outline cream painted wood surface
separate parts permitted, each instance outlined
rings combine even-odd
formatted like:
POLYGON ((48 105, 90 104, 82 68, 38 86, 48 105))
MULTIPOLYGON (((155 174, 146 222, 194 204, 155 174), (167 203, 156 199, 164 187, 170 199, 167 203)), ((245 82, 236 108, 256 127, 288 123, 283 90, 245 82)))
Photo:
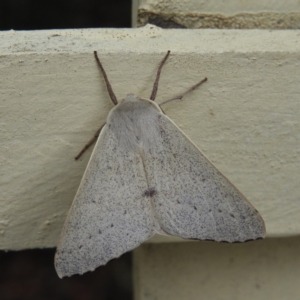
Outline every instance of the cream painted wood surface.
POLYGON ((253 29, 257 28, 268 29, 300 29, 300 4, 298 0, 279 1, 273 0, 254 0, 250 1, 236 0, 221 1, 217 0, 133 0, 133 17, 132 22, 134 27, 138 26, 142 26, 149 23, 165 28, 216 28, 223 29, 227 28, 240 29, 253 29))
MULTIPOLYGON (((266 221, 268 236, 273 237, 298 235, 300 231, 299 179, 300 155, 300 84, 300 32, 291 31, 177 30, 164 30, 151 26, 137 29, 101 29, 21 32, 9 31, 0 33, 1 85, 0 106, 1 120, 0 169, 1 202, 0 211, 0 249, 19 249, 55 246, 63 223, 88 161, 91 148, 78 163, 73 158, 105 120, 108 112, 113 106, 109 98, 101 75, 94 60, 93 51, 97 49, 118 98, 130 93, 149 98, 158 63, 169 48, 173 52, 162 73, 158 97, 158 103, 181 92, 204 77, 208 76, 208 82, 183 100, 166 104, 164 110, 221 171, 239 188, 261 213, 266 221)), ((165 241, 173 240, 165 237, 159 239, 165 241)))
POLYGON ((300 259, 300 237, 292 237, 290 238, 275 238, 241 244, 230 244, 207 242, 199 242, 156 244, 146 244, 134 251, 134 272, 135 300, 163 300, 167 299, 178 300, 195 300, 199 299, 210 300, 264 300, 268 299, 277 300, 299 300, 300 259))

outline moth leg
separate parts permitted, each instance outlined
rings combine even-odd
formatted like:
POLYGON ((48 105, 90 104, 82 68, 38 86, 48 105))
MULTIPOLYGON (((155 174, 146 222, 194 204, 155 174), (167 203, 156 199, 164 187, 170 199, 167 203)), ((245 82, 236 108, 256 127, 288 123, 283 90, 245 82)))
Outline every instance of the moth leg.
POLYGON ((155 100, 158 88, 158 84, 160 76, 161 70, 167 59, 170 53, 170 51, 169 50, 161 62, 158 68, 155 82, 154 83, 152 93, 150 97, 150 100, 155 100))
POLYGON ((84 147, 75 158, 75 160, 78 160, 87 149, 96 141, 102 129, 106 123, 104 123, 97 131, 92 138, 84 147))
POLYGON ((207 78, 205 78, 190 88, 185 92, 179 95, 165 101, 160 104, 160 106, 165 104, 174 100, 180 100, 186 95, 194 90, 202 84, 207 81, 207 78))
POLYGON ((97 52, 98 51, 94 51, 94 55, 99 67, 100 67, 102 73, 105 80, 105 81, 109 95, 112 101, 116 106, 118 103, 117 99, 114 93, 111 85, 109 81, 105 71, 98 57, 97 52))

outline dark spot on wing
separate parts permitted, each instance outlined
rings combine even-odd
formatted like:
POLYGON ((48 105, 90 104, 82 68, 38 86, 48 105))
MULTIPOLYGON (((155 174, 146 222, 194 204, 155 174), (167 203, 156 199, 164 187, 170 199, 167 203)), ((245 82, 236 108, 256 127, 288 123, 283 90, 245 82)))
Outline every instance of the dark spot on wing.
POLYGON ((234 218, 236 217, 232 214, 229 215, 233 218, 234 218))
POLYGON ((218 209, 218 212, 221 213, 223 211, 220 209, 218 209))
POLYGON ((155 188, 150 188, 150 189, 145 191, 143 195, 145 197, 153 197, 156 193, 157 195, 157 190, 156 192, 155 188))
POLYGON ((197 207, 195 206, 193 206, 194 210, 197 210, 197 207))
POLYGON ((83 246, 81 245, 77 248, 81 249, 83 246))
POLYGON ((110 228, 111 226, 111 228, 114 227, 114 224, 111 224, 110 228))

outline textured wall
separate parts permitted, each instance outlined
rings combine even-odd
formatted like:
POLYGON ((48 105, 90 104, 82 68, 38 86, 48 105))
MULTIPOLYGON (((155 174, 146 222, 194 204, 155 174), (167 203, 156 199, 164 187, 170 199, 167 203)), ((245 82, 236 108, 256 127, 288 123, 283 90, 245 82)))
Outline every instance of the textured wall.
POLYGON ((163 71, 157 101, 161 102, 183 91, 203 77, 208 76, 208 82, 181 101, 165 104, 164 110, 221 171, 237 186, 262 214, 265 219, 269 236, 286 236, 300 234, 299 183, 298 177, 299 169, 300 130, 299 114, 300 74, 299 61, 300 47, 298 31, 280 31, 274 32, 255 30, 251 31, 201 30, 174 30, 164 31, 153 26, 132 30, 109 29, 18 32, 0 32, 0 89, 1 120, 0 169, 1 200, 0 213, 0 249, 19 249, 55 246, 62 225, 88 161, 91 149, 76 163, 73 158, 105 120, 107 114, 113 106, 109 98, 101 75, 96 65, 92 52, 97 50, 110 79, 116 94, 120 98, 130 92, 145 97, 149 97, 158 63, 167 50, 172 50, 171 56, 163 71))
POLYGON ((273 0, 271 1, 267 0, 263 1, 259 0, 252 1, 232 0, 228 1, 208 0, 173 0, 169 1, 153 0, 134 0, 134 9, 136 13, 133 14, 133 26, 142 26, 148 23, 154 24, 163 28, 204 28, 233 29, 299 29, 300 25, 300 6, 298 0, 280 1, 273 0))

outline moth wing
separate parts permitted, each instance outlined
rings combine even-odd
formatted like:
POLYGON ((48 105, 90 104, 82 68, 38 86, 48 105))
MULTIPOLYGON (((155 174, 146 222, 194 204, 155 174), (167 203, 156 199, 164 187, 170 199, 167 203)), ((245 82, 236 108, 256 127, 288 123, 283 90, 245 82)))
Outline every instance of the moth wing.
POLYGON ((98 266, 105 264, 110 260, 136 247, 155 233, 155 224, 149 199, 142 196, 147 187, 147 183, 140 156, 136 153, 120 151, 117 140, 107 125, 102 130, 93 153, 65 222, 55 257, 55 266, 59 277, 69 276, 94 270, 98 266))
POLYGON ((156 132, 159 141, 152 144, 151 149, 145 153, 145 169, 148 176, 149 187, 154 191, 152 199, 157 218, 162 230, 169 234, 188 239, 210 240, 232 242, 241 242, 265 237, 265 227, 264 222, 257 210, 250 204, 238 189, 224 176, 216 168, 184 134, 167 116, 160 114, 158 118, 156 132))

